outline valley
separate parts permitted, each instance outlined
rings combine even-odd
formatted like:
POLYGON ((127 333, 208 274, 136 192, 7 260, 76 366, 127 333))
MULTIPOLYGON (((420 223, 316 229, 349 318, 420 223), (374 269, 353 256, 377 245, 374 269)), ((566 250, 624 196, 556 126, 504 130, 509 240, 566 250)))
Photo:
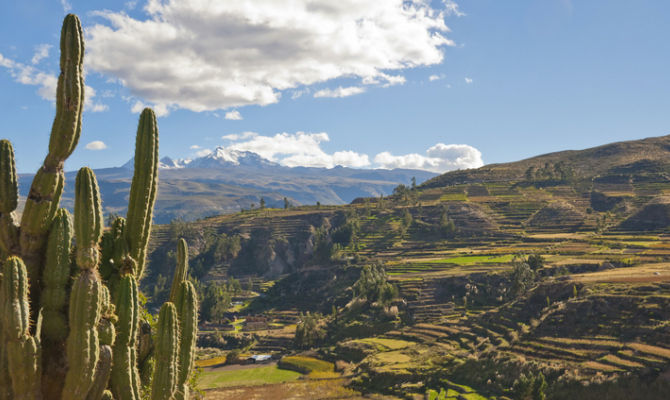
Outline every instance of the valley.
MULTIPOLYGON (((335 396, 353 398, 364 394, 396 398, 531 398, 533 391, 555 398, 662 399, 668 392, 670 365, 670 205, 667 200, 670 193, 670 136, 603 146, 599 148, 541 156, 524 161, 444 174, 416 187, 397 186, 392 196, 357 199, 348 205, 259 209, 192 222, 155 226, 151 241, 150 276, 143 284, 160 304, 161 289, 152 284, 171 274, 170 252, 179 236, 187 238, 194 277, 200 287, 225 285, 234 277, 244 288, 233 293, 237 303, 218 315, 225 321, 202 323, 200 347, 217 347, 216 354, 242 351, 247 354, 300 355, 331 362, 336 386, 352 392, 335 396), (363 295, 362 275, 369 274, 380 295, 363 295), (296 328, 310 325, 314 334, 297 341, 296 328)), ((320 381, 309 376, 279 385, 319 385, 320 381)), ((225 398, 232 389, 216 389, 211 398, 225 398)), ((245 396, 264 390, 262 386, 244 389, 245 396)))

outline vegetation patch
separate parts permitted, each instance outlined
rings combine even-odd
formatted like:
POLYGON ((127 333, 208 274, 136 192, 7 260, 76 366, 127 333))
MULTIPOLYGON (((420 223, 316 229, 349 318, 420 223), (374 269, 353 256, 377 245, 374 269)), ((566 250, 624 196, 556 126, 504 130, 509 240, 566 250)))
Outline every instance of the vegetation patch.
POLYGON ((334 372, 334 364, 329 362, 310 357, 302 356, 288 356, 281 359, 278 364, 279 368, 287 370, 296 371, 305 374, 309 374, 313 372, 334 372))
POLYGON ((303 374, 291 370, 281 369, 273 365, 254 368, 241 369, 217 371, 216 370, 203 372, 198 382, 199 389, 207 389, 237 386, 252 386, 285 382, 297 379, 303 374))

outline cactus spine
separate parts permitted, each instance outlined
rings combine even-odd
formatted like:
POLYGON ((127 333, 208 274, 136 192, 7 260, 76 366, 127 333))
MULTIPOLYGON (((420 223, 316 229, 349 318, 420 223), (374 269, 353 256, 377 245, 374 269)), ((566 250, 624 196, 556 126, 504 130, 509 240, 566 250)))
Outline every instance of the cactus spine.
POLYGON ((84 97, 83 66, 84 43, 80 23, 75 15, 67 15, 61 33, 61 73, 58 81, 56 111, 47 155, 33 180, 19 226, 15 223, 13 214, 18 203, 18 184, 12 145, 6 140, 0 141, 0 331, 0 400, 18 399, 139 400, 147 396, 155 399, 188 398, 187 380, 192 368, 197 322, 197 301, 192 284, 186 281, 188 255, 185 241, 179 244, 179 264, 173 284, 172 302, 163 305, 159 322, 158 340, 153 350, 150 325, 143 320, 141 341, 138 345, 141 309, 139 300, 138 283, 144 270, 158 180, 158 129, 153 111, 147 108, 141 113, 137 135, 134 172, 127 219, 117 218, 110 229, 104 232, 99 189, 93 171, 85 167, 79 171, 75 184, 75 207, 73 219, 66 210, 58 208, 64 184, 63 164, 79 140, 84 97), (152 365, 154 352, 158 359, 152 393, 141 393, 138 368, 152 365))

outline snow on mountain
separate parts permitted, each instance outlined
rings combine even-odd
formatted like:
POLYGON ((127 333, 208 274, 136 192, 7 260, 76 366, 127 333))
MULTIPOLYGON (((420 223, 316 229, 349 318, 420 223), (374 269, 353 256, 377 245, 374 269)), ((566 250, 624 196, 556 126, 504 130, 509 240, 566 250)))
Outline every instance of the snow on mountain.
POLYGON ((280 165, 276 163, 264 158, 258 154, 253 152, 227 149, 223 146, 219 146, 211 153, 205 156, 195 159, 186 166, 189 168, 216 168, 236 166, 259 167, 273 167, 280 165))
MULTIPOLYGON (((271 161, 254 152, 233 150, 218 146, 211 154, 191 160, 189 159, 173 159, 167 156, 159 159, 159 169, 171 169, 194 168, 214 169, 237 166, 242 166, 255 168, 272 167, 276 167, 280 164, 271 161)), ((120 167, 133 171, 134 165, 134 157, 120 167)))

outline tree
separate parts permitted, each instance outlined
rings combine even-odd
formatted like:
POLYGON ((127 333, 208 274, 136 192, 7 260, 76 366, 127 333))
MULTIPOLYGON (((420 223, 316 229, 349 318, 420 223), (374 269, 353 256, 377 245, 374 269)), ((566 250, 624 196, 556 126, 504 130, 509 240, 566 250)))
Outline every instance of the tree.
POLYGON ((544 262, 545 262, 544 258, 539 254, 534 253, 532 254, 531 254, 527 257, 526 262, 533 271, 536 271, 544 266, 544 262))
POLYGON ((388 306, 398 295, 398 291, 397 287, 388 281, 388 276, 383 266, 376 264, 364 266, 358 280, 353 284, 354 298, 362 299, 369 303, 376 302, 384 306, 388 306))
POLYGON ((263 197, 261 197, 260 202, 260 209, 265 209, 266 203, 263 197))
POLYGON ((289 202, 287 198, 288 197, 285 197, 283 198, 284 202, 284 208, 285 210, 289 208, 289 202))
POLYGON ((298 347, 305 348, 311 347, 319 343, 325 338, 326 334, 320 323, 320 319, 318 314, 312 314, 308 312, 305 314, 300 313, 295 335, 295 342, 298 347))
POLYGON ((412 177, 411 180, 411 189, 412 191, 416 190, 417 185, 416 184, 416 177, 412 177))
POLYGON ((442 212, 440 216, 440 232, 443 237, 449 238, 453 237, 456 230, 455 224, 448 215, 446 208, 443 208, 442 212))
POLYGON ((510 295, 514 298, 524 295, 534 282, 536 277, 535 272, 530 267, 527 262, 523 261, 514 263, 514 268, 511 274, 511 280, 510 295))

